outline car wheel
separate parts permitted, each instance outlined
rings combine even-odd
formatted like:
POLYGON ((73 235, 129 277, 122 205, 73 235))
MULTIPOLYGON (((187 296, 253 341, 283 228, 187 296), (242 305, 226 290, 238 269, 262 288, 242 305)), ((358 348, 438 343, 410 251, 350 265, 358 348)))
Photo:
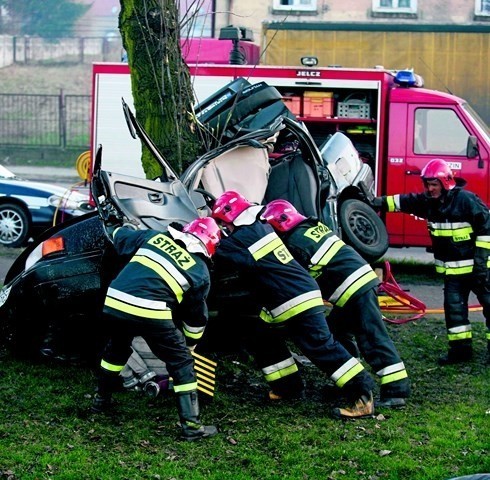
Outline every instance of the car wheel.
POLYGON ((30 228, 29 217, 23 208, 14 204, 2 204, 0 207, 0 244, 9 247, 22 247, 27 242, 30 228))
POLYGON ((372 208, 359 200, 353 199, 347 199, 340 205, 339 218, 342 234, 342 239, 351 246, 367 261, 371 263, 382 257, 386 252, 389 246, 388 234, 385 226, 382 220, 372 208))

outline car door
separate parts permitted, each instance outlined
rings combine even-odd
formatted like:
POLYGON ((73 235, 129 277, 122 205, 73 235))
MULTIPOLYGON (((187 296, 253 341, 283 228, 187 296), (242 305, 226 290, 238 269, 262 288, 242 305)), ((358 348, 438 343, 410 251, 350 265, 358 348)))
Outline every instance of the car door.
POLYGON ((199 209, 205 207, 205 202, 202 196, 191 196, 172 168, 164 159, 153 142, 141 126, 123 99, 123 108, 129 130, 133 138, 139 138, 149 149, 162 168, 162 174, 156 179, 145 179, 103 170, 103 164, 102 145, 98 148, 93 170, 92 193, 100 213, 107 217, 111 215, 111 208, 115 208, 115 214, 139 228, 163 229, 172 222, 187 223, 199 216, 199 209))

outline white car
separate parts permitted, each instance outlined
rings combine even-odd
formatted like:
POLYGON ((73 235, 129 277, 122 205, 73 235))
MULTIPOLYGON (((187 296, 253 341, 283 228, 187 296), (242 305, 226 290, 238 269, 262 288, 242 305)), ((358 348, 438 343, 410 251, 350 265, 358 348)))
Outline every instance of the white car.
POLYGON ((30 238, 34 238, 49 227, 59 223, 84 214, 95 209, 90 203, 89 194, 79 190, 69 189, 51 184, 25 180, 17 176, 5 167, 0 164, 0 245, 11 247, 24 247, 30 238))

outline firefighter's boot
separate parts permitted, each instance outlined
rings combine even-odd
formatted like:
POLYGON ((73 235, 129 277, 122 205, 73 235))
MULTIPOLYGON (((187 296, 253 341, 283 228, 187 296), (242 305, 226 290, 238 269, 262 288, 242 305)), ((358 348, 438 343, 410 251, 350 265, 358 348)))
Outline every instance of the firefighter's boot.
POLYGON ((294 373, 269 382, 271 389, 268 394, 268 399, 273 401, 304 399, 304 383, 299 372, 294 372, 294 373))
POLYGON ((122 383, 122 378, 117 374, 111 373, 101 369, 98 375, 98 382, 97 389, 92 402, 91 411, 95 413, 107 413, 112 409, 113 403, 112 394, 121 389, 122 383))
POLYGON ((375 402, 375 407, 390 408, 402 408, 406 406, 406 400, 410 395, 410 384, 408 378, 406 378, 386 384, 382 384, 380 390, 380 400, 375 402))
POLYGON ((401 397, 383 397, 379 399, 381 400, 375 402, 375 406, 378 408, 390 408, 395 409, 404 408, 406 405, 406 399, 401 397))
POLYGON ((182 430, 181 438, 187 441, 194 441, 213 436, 218 433, 216 427, 210 426, 202 425, 199 416, 199 408, 197 390, 176 395, 177 406, 182 430))
POLYGON ((440 357, 438 361, 439 365, 443 366, 447 365, 458 364, 467 362, 471 361, 473 355, 472 346, 467 344, 457 347, 450 347, 447 354, 440 357))
POLYGON ((335 408, 332 412, 334 417, 338 418, 353 419, 363 418, 368 417, 372 417, 374 414, 374 402, 373 398, 372 393, 367 394, 363 394, 349 406, 335 408))
POLYGON ((105 413, 109 412, 112 408, 113 404, 112 395, 108 394, 104 395, 104 396, 96 392, 92 401, 91 410, 94 413, 105 413))
POLYGON ((333 416, 337 418, 351 418, 353 419, 367 417, 372 417, 375 409, 372 391, 374 384, 372 379, 364 369, 342 387, 343 392, 346 398, 347 406, 343 407, 334 408, 332 412, 333 416))

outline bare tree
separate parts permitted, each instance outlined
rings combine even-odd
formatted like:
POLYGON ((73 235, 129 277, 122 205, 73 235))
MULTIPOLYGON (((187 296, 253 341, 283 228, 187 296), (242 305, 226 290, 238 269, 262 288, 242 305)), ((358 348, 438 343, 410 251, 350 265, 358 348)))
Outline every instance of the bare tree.
MULTIPOLYGON (((119 26, 131 73, 131 82, 136 116, 162 153, 175 170, 179 173, 201 152, 202 143, 196 133, 197 125, 192 114, 194 97, 189 70, 182 57, 180 43, 181 25, 179 21, 179 0, 120 0, 121 7, 119 26)), ((142 164, 147 178, 154 178, 160 174, 159 168, 147 149, 143 147, 142 164)), ((188 25, 190 18, 184 14, 184 22, 188 25)))

